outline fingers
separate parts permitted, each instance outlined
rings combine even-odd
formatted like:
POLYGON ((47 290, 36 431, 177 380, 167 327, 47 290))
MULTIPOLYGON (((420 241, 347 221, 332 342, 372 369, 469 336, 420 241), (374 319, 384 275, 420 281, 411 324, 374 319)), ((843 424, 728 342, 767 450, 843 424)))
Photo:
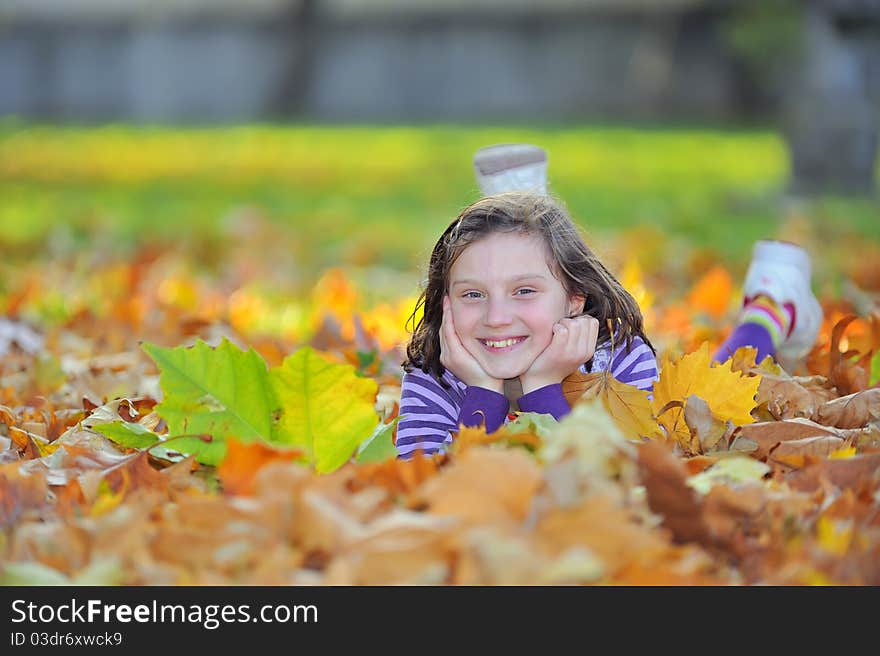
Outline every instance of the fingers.
POLYGON ((448 296, 444 296, 443 303, 443 315, 440 329, 441 363, 446 367, 450 367, 455 365, 463 356, 466 352, 455 330, 451 307, 451 303, 448 296))
POLYGON ((561 357, 578 361, 586 361, 591 357, 594 351, 598 333, 598 321, 594 318, 587 315, 574 318, 562 318, 553 326, 554 336, 553 341, 558 343, 559 353, 561 357))
POLYGON ((451 313, 449 310, 449 304, 448 297, 444 296, 443 301, 443 310, 441 324, 439 332, 440 350, 440 362, 445 367, 449 367, 450 363, 450 349, 448 337, 449 329, 452 322, 451 313))

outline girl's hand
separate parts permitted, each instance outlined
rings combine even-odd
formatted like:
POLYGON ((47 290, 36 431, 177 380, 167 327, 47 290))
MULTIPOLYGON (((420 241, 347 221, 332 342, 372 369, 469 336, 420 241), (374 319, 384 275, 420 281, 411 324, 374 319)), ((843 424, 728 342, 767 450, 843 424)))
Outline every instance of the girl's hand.
POLYGON ((599 329, 599 320, 587 315, 577 317, 560 319, 553 327, 553 336, 551 342, 520 378, 524 394, 548 385, 560 383, 563 379, 591 358, 595 351, 599 329))
POLYGON ((483 369, 476 359, 465 349, 455 329, 450 302, 448 296, 444 296, 443 303, 443 316, 439 333, 440 343, 440 363, 468 386, 477 386, 503 394, 503 380, 491 378, 483 369))

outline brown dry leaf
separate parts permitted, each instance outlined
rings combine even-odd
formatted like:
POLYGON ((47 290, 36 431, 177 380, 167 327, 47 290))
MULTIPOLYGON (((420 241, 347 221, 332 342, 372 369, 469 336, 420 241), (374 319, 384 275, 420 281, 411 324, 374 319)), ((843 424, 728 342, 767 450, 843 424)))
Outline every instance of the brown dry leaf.
POLYGON ((72 428, 51 445, 56 448, 52 453, 26 462, 21 465, 23 472, 29 473, 45 471, 49 485, 65 485, 71 480, 91 471, 104 471, 123 464, 136 456, 120 452, 111 442, 101 435, 88 430, 72 428))
POLYGON ((749 440, 757 445, 757 449, 749 454, 753 457, 763 460, 782 442, 800 440, 828 436, 839 438, 839 434, 834 430, 803 418, 780 421, 761 422, 741 427, 734 434, 734 440, 743 439, 749 440))
MULTIPOLYGON (((311 474, 300 482, 294 479, 295 493, 288 503, 296 520, 291 526, 293 538, 305 551, 327 557, 337 552, 347 544, 363 536, 364 522, 370 518, 371 512, 364 512, 354 500, 351 491, 353 479, 352 467, 347 465, 323 477, 311 474)), ((380 489, 381 493, 387 497, 387 492, 380 489)))
POLYGON ((164 491, 167 487, 169 479, 149 464, 149 455, 145 452, 139 452, 126 460, 106 470, 104 474, 104 479, 114 493, 128 493, 134 490, 144 488, 156 491, 164 491))
POLYGON ((819 407, 812 418, 820 424, 842 428, 861 428, 876 420, 880 419, 880 388, 873 388, 829 401, 819 407))
POLYGON ((454 466, 446 468, 437 476, 426 481, 417 493, 432 514, 458 516, 467 522, 480 523, 513 521, 518 522, 525 518, 534 495, 542 483, 540 470, 534 459, 519 449, 502 450, 476 447, 463 452, 456 460, 454 466))
POLYGON ((807 418, 812 418, 815 414, 818 407, 837 396, 827 378, 821 376, 799 377, 792 377, 784 375, 768 375, 763 375, 757 396, 757 403, 760 409, 766 409, 769 419, 786 420, 800 417, 807 418))
POLYGON ((362 464, 356 467, 353 474, 355 480, 361 485, 378 485, 394 494, 410 495, 427 480, 437 475, 443 456, 427 456, 418 451, 410 460, 395 459, 377 463, 362 464))
POLYGON ((662 439, 663 435, 653 414, 648 392, 620 382, 607 371, 588 374, 577 373, 563 380, 563 388, 570 405, 599 398, 626 438, 637 439, 643 437, 654 439, 662 439), (577 399, 572 404, 571 398, 577 399))
POLYGON ((283 450, 274 448, 261 442, 244 443, 235 439, 227 439, 227 454, 223 461, 217 469, 217 473, 222 483, 224 492, 231 495, 249 495, 253 493, 255 476, 263 466, 275 461, 294 461, 304 456, 303 452, 296 450, 283 450))
POLYGON ((363 536, 353 541, 329 563, 324 581, 325 585, 385 585, 408 584, 442 584, 448 582, 453 549, 450 536, 452 524, 448 519, 404 511, 398 509, 380 518, 365 528, 363 536))
POLYGON ((575 371, 562 380, 561 384, 563 393, 570 407, 574 406, 582 396, 587 387, 595 374, 587 374, 579 371, 575 371))
POLYGON ((709 538, 707 527, 702 523, 702 505, 698 493, 687 484, 689 473, 682 461, 675 457, 666 445, 656 442, 648 442, 638 446, 638 463, 640 476, 647 493, 647 501, 651 511, 663 517, 663 526, 669 529, 678 541, 689 541, 706 542, 709 538))
POLYGON ((686 399, 684 410, 684 417, 691 434, 688 453, 695 454, 701 454, 716 450, 724 450, 727 446, 727 440, 735 428, 731 421, 723 422, 713 415, 707 403, 697 396, 693 395, 686 399))
POLYGON ((789 458, 793 456, 802 456, 806 455, 826 457, 846 446, 846 440, 832 435, 817 435, 817 436, 781 442, 775 447, 771 449, 770 458, 789 458))
POLYGON ((726 549, 740 557, 744 556, 749 547, 745 542, 745 536, 751 533, 750 526, 756 523, 767 504, 765 487, 753 484, 751 485, 742 485, 732 488, 726 485, 714 485, 704 499, 702 517, 713 543, 726 549))
POLYGON ((764 489, 758 485, 743 485, 734 489, 722 484, 714 485, 703 499, 687 482, 689 472, 679 459, 658 443, 646 443, 639 446, 639 468, 647 493, 647 499, 651 510, 663 517, 663 526, 671 530, 676 540, 684 542, 696 542, 705 546, 724 549, 740 557, 748 550, 743 540, 742 527, 752 521, 763 509, 765 502, 764 489))
POLYGON ((851 458, 841 459, 825 459, 813 460, 801 469, 788 475, 787 480, 790 486, 796 490, 813 491, 822 488, 823 482, 830 484, 842 489, 857 489, 860 484, 867 482, 876 482, 880 468, 880 453, 871 453, 858 455, 851 458))
POLYGON ((696 547, 680 547, 682 554, 678 560, 667 560, 649 564, 636 561, 631 562, 617 574, 615 584, 629 586, 714 586, 735 584, 734 578, 724 571, 722 565, 712 560, 696 547))
POLYGON ((596 555, 606 571, 606 577, 612 578, 634 562, 649 563, 659 563, 670 560, 675 548, 666 541, 662 532, 650 529, 637 523, 631 511, 618 505, 613 499, 601 494, 597 494, 581 501, 577 506, 570 508, 554 508, 543 515, 535 527, 535 537, 542 550, 557 556, 578 547, 587 549, 596 555))
POLYGON ((12 537, 9 553, 10 561, 38 562, 67 575, 72 575, 89 564, 90 556, 90 538, 86 530, 73 524, 57 522, 43 523, 26 523, 16 529, 12 537))
POLYGON ((48 503, 47 496, 48 489, 44 472, 38 471, 32 474, 21 472, 18 462, 0 465, 0 528, 6 528, 20 523, 31 514, 38 513, 48 503))
MULTIPOLYGON (((456 551, 453 583, 457 585, 526 585, 544 582, 544 577, 556 575, 551 569, 552 563, 543 550, 537 548, 530 535, 512 530, 503 530, 496 526, 489 525, 470 528, 460 533, 456 551)), ((596 582, 596 568, 594 568, 590 582, 596 582)), ((570 569, 562 575, 572 573, 570 569)))
POLYGON ((754 422, 750 413, 755 406, 755 396, 761 381, 761 376, 747 377, 730 370, 730 364, 712 366, 708 343, 704 342, 700 349, 673 362, 668 355, 664 356, 659 380, 654 385, 653 406, 659 422, 666 428, 668 438, 674 440, 686 451, 690 448, 691 435, 684 418, 682 408, 671 406, 672 401, 684 402, 691 395, 698 396, 707 402, 715 417, 723 421, 729 420, 738 426, 754 422))
POLYGON ((874 352, 870 351, 863 353, 855 363, 851 358, 859 354, 850 350, 843 354, 840 350, 840 343, 849 325, 859 318, 855 315, 851 314, 842 318, 833 328, 830 349, 830 364, 829 379, 842 395, 849 395, 867 388, 869 383, 870 359, 874 352))

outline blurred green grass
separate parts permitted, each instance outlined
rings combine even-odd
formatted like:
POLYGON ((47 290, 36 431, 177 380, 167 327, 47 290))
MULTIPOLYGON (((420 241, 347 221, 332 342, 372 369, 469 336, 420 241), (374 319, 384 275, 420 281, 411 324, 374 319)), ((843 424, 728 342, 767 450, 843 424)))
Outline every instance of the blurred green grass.
POLYGON ((755 239, 784 236, 795 216, 823 243, 845 247, 865 240, 880 242, 880 207, 876 200, 828 198, 798 204, 785 197, 788 167, 784 142, 771 130, 573 126, 289 126, 255 125, 205 128, 176 128, 127 126, 71 127, 29 124, 8 120, 0 123, 0 250, 5 257, 32 256, 50 247, 86 248, 98 241, 123 253, 146 241, 173 243, 209 259, 212 248, 231 238, 230 226, 242 211, 254 212, 272 222, 304 269, 316 271, 331 265, 382 266, 409 270, 422 267, 436 237, 461 208, 478 197, 471 164, 472 152, 486 144, 523 141, 539 144, 549 152, 551 191, 565 201, 577 222, 598 242, 637 228, 713 252, 722 263, 744 263, 755 239))

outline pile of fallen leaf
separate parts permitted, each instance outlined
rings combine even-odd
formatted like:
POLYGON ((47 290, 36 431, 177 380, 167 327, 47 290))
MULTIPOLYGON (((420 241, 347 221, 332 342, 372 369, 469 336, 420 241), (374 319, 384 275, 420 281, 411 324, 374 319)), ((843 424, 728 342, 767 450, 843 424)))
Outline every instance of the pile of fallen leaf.
MULTIPOLYGON (((826 304, 826 324, 814 350, 795 376, 744 348, 724 366, 710 365, 708 344, 685 355, 660 354, 661 374, 652 398, 605 375, 572 376, 564 384, 573 412, 559 423, 526 412, 491 436, 478 429, 462 429, 448 454, 435 457, 351 459, 320 474, 307 451, 252 436, 199 432, 158 443, 177 419, 161 410, 173 395, 160 384, 161 369, 138 344, 145 339, 172 346, 190 344, 198 337, 220 346, 223 337, 254 348, 269 366, 278 366, 301 346, 282 339, 237 334, 223 313, 200 312, 158 297, 140 282, 156 272, 145 259, 123 298, 98 319, 85 311, 44 333, 15 319, 3 322, 0 372, 0 581, 7 584, 707 584, 880 584, 880 392, 873 367, 880 349, 880 313, 848 317, 845 307, 826 304), (151 434, 151 447, 124 446, 106 436, 111 423, 151 434), (224 446, 222 457, 201 459, 181 446, 184 439, 224 446)), ((373 380, 375 423, 391 427, 399 409, 399 352, 384 350, 358 320, 350 335, 330 317, 308 342, 322 357, 357 369, 358 376, 373 380)))

